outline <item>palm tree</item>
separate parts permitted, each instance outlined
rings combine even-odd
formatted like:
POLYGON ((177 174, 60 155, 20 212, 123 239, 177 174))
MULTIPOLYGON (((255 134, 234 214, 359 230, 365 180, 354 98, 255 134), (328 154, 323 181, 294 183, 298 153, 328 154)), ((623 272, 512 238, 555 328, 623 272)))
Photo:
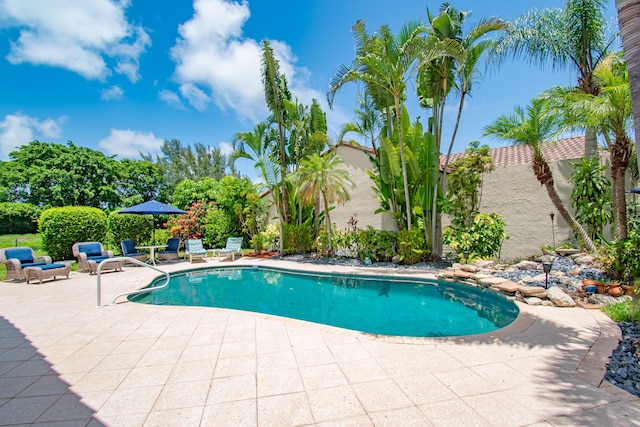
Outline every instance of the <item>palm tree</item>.
POLYGON ((616 0, 616 5, 618 13, 618 18, 624 51, 625 58, 629 75, 629 80, 633 105, 633 110, 635 134, 635 143, 637 164, 640 164, 640 32, 637 31, 640 26, 640 3, 636 0, 616 0))
POLYGON ((483 136, 490 136, 519 145, 525 145, 531 149, 533 156, 532 169, 540 184, 544 185, 552 202, 562 217, 582 240, 591 253, 596 253, 597 249, 588 234, 566 208, 555 189, 552 172, 542 152, 543 143, 556 132, 558 125, 558 117, 546 111, 545 101, 535 97, 525 109, 518 106, 512 115, 501 115, 495 121, 484 128, 483 136))
POLYGON ((359 104, 360 108, 355 110, 356 121, 343 124, 340 128, 337 140, 341 142, 347 133, 356 133, 367 139, 370 143, 375 156, 377 157, 377 139, 382 127, 382 123, 379 112, 375 108, 372 99, 368 94, 359 95, 359 104))
MULTIPOLYGON (((506 34, 500 39, 493 53, 496 59, 502 60, 511 53, 515 58, 527 59, 532 63, 542 66, 549 64, 555 69, 570 66, 578 71, 578 87, 581 92, 594 95, 599 94, 599 87, 594 78, 594 72, 599 63, 605 58, 610 47, 618 35, 607 37, 606 0, 568 0, 565 9, 555 9, 531 10, 509 24, 506 34)), ((597 142, 595 129, 587 127, 585 137, 585 157, 590 158, 597 155, 597 142)))
POLYGON ((283 202, 280 207, 282 211, 281 215, 285 222, 290 222, 288 207, 288 199, 287 186, 283 183, 285 182, 288 163, 287 158, 286 141, 287 112, 285 102, 287 100, 291 101, 292 96, 287 86, 286 76, 280 73, 279 68, 279 62, 275 56, 273 50, 267 41, 263 41, 263 47, 262 70, 262 79, 267 106, 272 113, 272 121, 277 124, 278 134, 279 159, 282 183, 280 186, 283 202))
MULTIPOLYGON (((463 26, 470 13, 459 11, 447 3, 443 3, 437 16, 432 16, 427 8, 429 26, 426 33, 431 46, 439 45, 450 54, 428 58, 425 54, 420 66, 418 76, 418 92, 423 106, 432 109, 433 115, 432 131, 435 137, 438 150, 440 153, 445 105, 452 91, 459 93, 458 112, 440 180, 440 186, 443 197, 446 192, 446 172, 459 125, 466 97, 471 94, 474 84, 481 75, 477 67, 479 61, 483 54, 493 46, 494 41, 484 37, 489 33, 505 29, 504 23, 498 18, 483 19, 464 35, 463 26)), ((432 210, 434 227, 432 233, 435 255, 440 256, 442 251, 441 238, 441 218, 435 206, 432 210)))
POLYGON ((343 166, 343 159, 331 152, 324 155, 314 154, 302 161, 301 167, 293 174, 291 179, 295 185, 296 191, 302 202, 308 205, 319 205, 321 199, 325 212, 325 220, 328 237, 328 253, 332 255, 332 245, 330 212, 330 206, 335 203, 343 203, 351 199, 347 187, 353 188, 355 184, 351 181, 349 172, 343 166))
POLYGON ((626 132, 631 128, 633 115, 628 73, 621 54, 609 55, 605 60, 600 63, 594 73, 594 78, 600 89, 600 94, 596 96, 574 92, 566 88, 556 88, 550 95, 560 100, 560 105, 567 114, 569 125, 588 126, 595 128, 603 135, 611 154, 611 172, 615 221, 615 239, 621 239, 627 237, 627 211, 625 193, 625 175, 631 159, 633 143, 626 132))
POLYGON ((394 36, 388 26, 381 26, 378 35, 370 36, 367 32, 364 21, 358 20, 352 30, 356 48, 356 56, 351 67, 341 66, 334 74, 330 81, 327 96, 330 107, 336 93, 347 82, 363 82, 367 93, 372 97, 377 108, 386 113, 389 135, 393 135, 392 128, 396 129, 399 143, 404 186, 407 227, 411 231, 411 204, 409 193, 403 136, 401 132, 400 120, 408 82, 415 69, 422 28, 418 22, 412 22, 405 24, 398 35, 394 36))

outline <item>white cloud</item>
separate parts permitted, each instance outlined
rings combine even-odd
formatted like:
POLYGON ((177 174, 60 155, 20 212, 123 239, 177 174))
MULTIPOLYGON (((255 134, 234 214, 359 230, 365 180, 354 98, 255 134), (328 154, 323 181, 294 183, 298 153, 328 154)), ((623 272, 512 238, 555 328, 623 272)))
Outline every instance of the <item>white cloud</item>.
POLYGON ((221 142, 220 141, 218 149, 219 148, 222 155, 228 156, 233 151, 233 147, 230 143, 226 142, 221 142))
POLYGON ((161 101, 168 105, 170 105, 182 110, 187 110, 180 98, 179 95, 172 91, 168 90, 161 90, 158 95, 161 101))
POLYGON ((139 79, 138 68, 138 58, 152 42, 143 27, 129 23, 125 16, 125 9, 130 5, 128 0, 0 0, 0 22, 6 22, 9 26, 21 28, 19 38, 10 42, 10 52, 6 58, 13 64, 29 63, 63 68, 77 73, 89 79, 103 79, 112 73, 107 64, 105 58, 115 61, 114 71, 128 77, 130 81, 135 82, 139 79))
MULTIPOLYGON (((250 16, 249 3, 246 1, 238 2, 226 0, 194 0, 194 16, 179 27, 180 36, 171 51, 171 55, 176 64, 175 79, 180 85, 180 93, 191 105, 200 110, 204 109, 210 103, 214 103, 221 109, 232 109, 243 119, 247 118, 256 121, 263 120, 268 114, 261 79, 262 48, 258 41, 244 37, 242 28, 250 16)), ((319 92, 308 89, 306 82, 307 70, 294 66, 297 60, 286 43, 279 41, 269 42, 279 60, 281 72, 287 75, 287 79, 292 92, 306 103, 310 103, 313 97, 322 98, 319 92)))
POLYGON ((19 147, 39 138, 58 138, 61 134, 61 126, 66 120, 65 116, 57 119, 48 118, 44 120, 27 116, 20 112, 16 112, 18 113, 6 115, 0 123, 0 158, 7 159, 9 153, 19 147))
POLYGON ((105 89, 101 91, 101 99, 106 100, 116 100, 121 99, 124 93, 120 86, 116 85, 109 88, 105 89))
POLYGON ((163 139, 157 137, 150 132, 144 132, 128 130, 111 129, 110 135, 99 141, 98 146, 108 155, 117 155, 124 158, 138 157, 140 152, 153 154, 160 151, 163 139))

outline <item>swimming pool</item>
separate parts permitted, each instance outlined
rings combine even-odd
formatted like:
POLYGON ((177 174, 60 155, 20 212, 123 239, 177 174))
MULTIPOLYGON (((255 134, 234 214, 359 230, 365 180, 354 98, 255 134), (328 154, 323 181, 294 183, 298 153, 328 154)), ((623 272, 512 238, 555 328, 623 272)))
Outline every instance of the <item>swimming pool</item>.
POLYGON ((423 279, 376 276, 342 275, 300 272, 267 267, 247 267, 243 268, 223 268, 194 270, 172 274, 169 286, 161 290, 129 297, 133 301, 148 304, 219 307, 263 313, 303 320, 374 334, 415 337, 457 336, 490 332, 510 324, 520 312, 514 303, 493 292, 454 283, 439 282, 423 279))

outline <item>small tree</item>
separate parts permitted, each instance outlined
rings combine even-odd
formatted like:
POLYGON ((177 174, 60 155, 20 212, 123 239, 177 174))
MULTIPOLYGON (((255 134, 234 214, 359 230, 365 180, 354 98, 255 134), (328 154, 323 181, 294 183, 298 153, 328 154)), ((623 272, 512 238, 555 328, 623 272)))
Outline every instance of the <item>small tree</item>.
POLYGON ((580 162, 572 163, 574 169, 570 181, 574 183, 574 187, 572 193, 572 204, 576 213, 576 219, 587 226, 588 233, 593 240, 603 240, 602 233, 603 227, 613 222, 611 191, 611 182, 605 177, 603 172, 608 166, 600 164, 599 158, 596 157, 590 160, 583 158, 580 162))

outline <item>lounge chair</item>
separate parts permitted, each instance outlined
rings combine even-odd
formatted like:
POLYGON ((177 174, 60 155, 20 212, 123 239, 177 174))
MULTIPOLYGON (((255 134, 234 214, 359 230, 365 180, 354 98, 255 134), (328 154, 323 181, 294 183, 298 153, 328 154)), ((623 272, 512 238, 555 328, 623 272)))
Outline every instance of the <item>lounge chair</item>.
POLYGON ((34 251, 29 247, 17 247, 13 248, 0 249, 0 262, 6 265, 6 280, 23 280, 25 277, 23 272, 23 268, 29 267, 51 265, 52 261, 51 257, 47 256, 36 257, 34 251))
POLYGON ((120 242, 123 256, 133 258, 140 261, 145 262, 147 261, 147 252, 139 252, 136 248, 136 244, 134 240, 124 240, 120 242))
POLYGON ((223 254, 231 254, 233 262, 235 259, 235 254, 238 253, 242 256, 242 249, 241 247, 243 239, 242 237, 231 237, 227 240, 225 248, 217 249, 213 249, 212 252, 215 256, 216 252, 219 260, 223 254))
POLYGON ((80 242, 74 244, 72 247, 72 253, 78 260, 79 270, 84 271, 94 272, 94 266, 98 264, 105 259, 112 258, 114 255, 112 251, 105 251, 101 242, 80 242))
POLYGON ((180 238, 168 238, 166 249, 157 252, 157 258, 159 261, 166 260, 174 260, 178 261, 179 257, 178 253, 180 245, 180 238))
POLYGON ((185 255, 189 255, 189 262, 192 263, 194 257, 199 258, 203 258, 206 262, 208 252, 203 246, 201 239, 193 239, 191 240, 185 240, 185 255))

